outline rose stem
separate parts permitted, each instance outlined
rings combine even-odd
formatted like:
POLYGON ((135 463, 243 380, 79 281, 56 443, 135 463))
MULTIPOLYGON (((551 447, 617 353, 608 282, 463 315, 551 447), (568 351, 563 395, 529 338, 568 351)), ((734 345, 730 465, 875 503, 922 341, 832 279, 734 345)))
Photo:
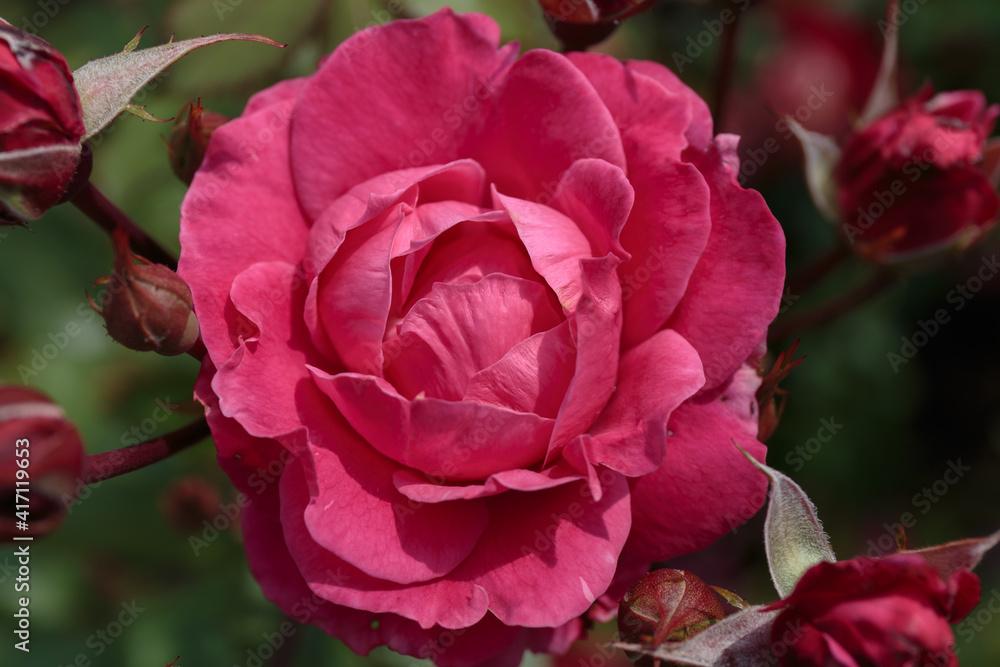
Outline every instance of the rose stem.
POLYGON ((843 245, 839 243, 808 265, 795 273, 787 282, 788 290, 792 296, 798 296, 822 280, 843 263, 850 255, 850 251, 843 245))
POLYGON ((877 273, 865 282, 848 292, 804 313, 779 321, 769 329, 768 338, 769 344, 773 344, 794 334, 829 322, 859 306, 872 297, 876 295, 893 282, 894 275, 886 269, 880 269, 877 273))
POLYGON ((92 183, 88 182, 70 202, 109 234, 120 227, 128 233, 132 249, 138 254, 155 263, 162 264, 175 271, 178 261, 166 250, 101 193, 92 183))
POLYGON ((201 418, 163 436, 134 445, 102 453, 89 455, 84 458, 82 477, 85 484, 93 484, 137 470, 162 460, 199 442, 208 436, 210 432, 205 417, 201 418))
POLYGON ((724 119, 724 115, 733 77, 740 22, 742 11, 736 13, 735 21, 724 30, 722 49, 719 58, 716 74, 714 95, 715 107, 714 119, 716 131, 720 131, 724 119))

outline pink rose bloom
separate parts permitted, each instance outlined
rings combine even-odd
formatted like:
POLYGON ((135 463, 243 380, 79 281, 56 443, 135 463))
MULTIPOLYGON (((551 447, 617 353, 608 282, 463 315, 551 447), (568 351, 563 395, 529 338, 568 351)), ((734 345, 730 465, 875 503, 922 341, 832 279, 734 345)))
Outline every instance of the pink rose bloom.
POLYGON ((703 101, 659 64, 539 50, 518 57, 516 44, 499 48, 499 28, 490 18, 442 11, 424 19, 396 22, 359 33, 339 47, 312 76, 279 84, 252 97, 242 116, 217 129, 182 208, 180 275, 189 282, 207 354, 195 393, 206 405, 221 464, 250 501, 241 518, 251 570, 270 599, 296 620, 313 623, 363 654, 380 645, 447 665, 516 665, 524 650, 562 652, 581 632, 580 618, 602 595, 619 596, 652 561, 703 548, 751 515, 764 499, 765 479, 742 459, 731 438, 763 458, 756 436, 756 361, 768 325, 778 310, 783 280, 783 234, 758 193, 737 186, 736 136, 712 137, 709 113, 703 101))
POLYGON ((980 597, 979 579, 967 569, 957 569, 946 580, 919 555, 896 555, 882 559, 860 557, 846 561, 820 563, 806 572, 789 597, 771 605, 767 609, 782 609, 772 626, 771 639, 780 667, 922 667, 926 665, 957 667, 958 661, 953 651, 954 639, 950 624, 960 621, 976 606, 980 597))

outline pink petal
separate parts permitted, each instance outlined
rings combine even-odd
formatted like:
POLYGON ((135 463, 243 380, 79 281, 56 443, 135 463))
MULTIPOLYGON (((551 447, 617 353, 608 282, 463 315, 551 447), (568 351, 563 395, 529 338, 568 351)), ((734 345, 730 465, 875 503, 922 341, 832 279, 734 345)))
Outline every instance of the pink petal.
POLYGON ((438 624, 448 628, 465 628, 477 623, 486 615, 489 599, 484 589, 467 579, 454 578, 404 585, 377 579, 347 563, 316 543, 305 522, 305 510, 310 500, 304 471, 297 460, 291 459, 280 479, 280 522, 288 549, 302 575, 313 591, 326 600, 362 611, 397 614, 417 622, 424 630, 438 624))
POLYGON ((533 335, 513 347, 501 360, 477 373, 469 383, 463 400, 490 404, 520 412, 532 413, 547 418, 555 419, 575 372, 576 352, 568 321, 551 330, 533 335))
MULTIPOLYGON (((356 653, 365 655, 377 646, 384 645, 395 651, 419 658, 433 657, 440 667, 473 667, 489 659, 501 667, 516 667, 521 658, 526 630, 501 624, 493 615, 488 614, 472 626, 449 629, 438 626, 423 628, 416 622, 392 613, 374 613, 331 603, 310 588, 286 546, 277 484, 272 484, 259 494, 253 492, 240 478, 240 473, 229 467, 229 474, 252 499, 241 515, 243 538, 251 570, 266 596, 296 622, 315 624, 328 634, 342 640, 356 653)), ((314 577, 332 586, 350 583, 349 568, 334 566, 314 577)), ((289 474, 301 480, 301 469, 294 464, 289 474)))
POLYGON ((634 481, 632 485, 633 528, 627 550, 651 560, 662 560, 701 549, 754 515, 766 499, 767 479, 750 466, 733 444, 733 439, 759 460, 763 460, 767 449, 756 440, 757 414, 754 394, 761 381, 750 364, 746 364, 722 387, 689 400, 675 410, 668 424, 667 455, 658 470, 634 481))
POLYGON ((401 584, 426 581, 448 574, 471 553, 489 522, 487 509, 481 500, 427 505, 412 502, 386 483, 401 467, 381 456, 355 434, 339 416, 328 412, 325 417, 315 416, 310 425, 310 461, 303 460, 304 470, 315 490, 305 511, 305 524, 317 544, 374 578, 401 584))
MULTIPOLYGON (((682 152, 688 145, 688 132, 696 106, 705 104, 678 81, 669 88, 638 70, 640 63, 624 63, 602 54, 574 53, 567 56, 589 79, 613 115, 620 131, 636 200, 621 236, 621 243, 632 256, 631 261, 620 266, 624 302, 623 345, 628 348, 647 338, 662 327, 683 296, 688 280, 706 245, 711 227, 708 186, 694 166, 680 164, 682 152)), ((707 127, 691 131, 707 132, 705 143, 711 138, 710 120, 707 127)))
MULTIPOLYGON (((281 81, 251 96, 247 103, 241 116, 245 117, 272 105, 288 101, 294 102, 308 80, 308 77, 301 77, 281 81)), ((267 136, 263 135, 260 140, 267 136)))
POLYGON ((392 477, 394 486, 407 498, 422 503, 437 503, 468 499, 483 498, 500 494, 510 490, 517 491, 534 491, 551 488, 581 480, 581 475, 567 466, 556 465, 539 472, 522 469, 507 470, 490 475, 484 483, 460 486, 437 483, 427 475, 404 469, 394 473, 392 477))
POLYGON ((299 279, 296 267, 280 262, 268 262, 253 265, 238 275, 232 285, 232 303, 235 309, 258 333, 240 344, 236 351, 220 366, 212 381, 212 389, 220 398, 221 412, 235 419, 251 434, 258 437, 274 437, 302 428, 303 420, 312 411, 330 409, 327 401, 313 386, 306 367, 306 363, 321 363, 312 348, 308 334, 299 317, 305 297, 305 284, 299 279))
POLYGON ((460 202, 442 202, 418 206, 419 187, 411 187, 405 191, 387 196, 376 205, 374 195, 371 207, 378 211, 377 216, 358 228, 350 231, 319 277, 316 289, 316 313, 328 339, 348 369, 380 376, 385 363, 382 346, 387 320, 392 303, 393 279, 390 263, 392 259, 415 251, 428 244, 439 234, 480 211, 476 206, 460 202), (393 202, 389 207, 382 207, 390 198, 393 202))
MULTIPOLYGON (((500 194, 494 189, 495 206, 506 211, 531 259, 533 266, 555 293, 563 309, 567 315, 574 311, 582 291, 581 260, 608 255, 608 251, 598 255, 596 246, 612 246, 611 234, 614 221, 605 220, 595 221, 593 230, 585 230, 575 221, 554 208, 500 194), (603 239, 594 244, 588 237, 587 231, 602 233, 603 239), (605 225, 604 229, 597 228, 601 223, 605 225)), ((627 202, 631 206, 630 186, 627 202)))
POLYGON ((388 458, 437 478, 456 480, 481 480, 498 471, 529 467, 542 459, 552 430, 553 422, 535 415, 514 412, 493 406, 428 398, 407 399, 399 394, 383 379, 343 372, 335 377, 314 368, 314 377, 318 387, 331 398, 352 427, 373 447, 388 458))
POLYGON ((181 251, 178 273, 190 285, 203 340, 214 363, 220 367, 237 347, 239 337, 250 336, 254 332, 244 319, 227 307, 230 288, 237 275, 257 262, 280 261, 295 265, 301 259, 308 229, 295 198, 290 174, 287 139, 281 134, 287 131, 293 105, 291 101, 279 103, 233 120, 215 132, 202 166, 196 175, 181 208, 181 251), (273 139, 254 147, 257 160, 248 160, 246 138, 265 132, 273 139), (239 244, 232 244, 232 236, 239 236, 239 244))
POLYGON ((482 104, 495 92, 495 81, 516 54, 510 47, 498 51, 499 27, 487 16, 472 14, 455 15, 449 8, 417 21, 394 21, 375 30, 358 33, 344 42, 310 79, 299 97, 291 135, 296 190, 306 214, 315 220, 329 204, 355 184, 386 172, 429 164, 444 164, 465 156, 463 147, 482 122, 482 104))
POLYGON ((603 160, 624 170, 626 166, 621 140, 612 115, 588 81, 564 56, 545 50, 534 50, 526 53, 511 66, 496 98, 492 100, 479 145, 475 146, 472 156, 486 168, 497 190, 513 197, 537 201, 542 197, 552 195, 564 173, 577 160, 588 158, 603 160))
POLYGON ((469 382, 476 374, 502 359, 514 346, 537 333, 549 331, 563 320, 549 302, 545 287, 535 282, 500 274, 491 274, 474 283, 454 285, 437 283, 428 296, 417 302, 398 325, 401 350, 398 356, 386 370, 386 377, 402 395, 411 398, 422 392, 430 397, 461 401, 469 382))
POLYGON ((409 288, 404 282, 403 289, 404 308, 429 294, 435 283, 458 284, 475 282, 492 273, 504 274, 543 283, 543 278, 534 271, 529 257, 505 214, 495 212, 478 216, 475 221, 468 221, 447 231, 435 240, 422 260, 409 288))
POLYGON ((592 437, 587 444, 589 451, 588 459, 595 464, 603 464, 627 476, 636 477, 652 472, 662 464, 667 447, 667 424, 669 416, 679 405, 698 391, 704 383, 700 358, 692 346, 674 331, 662 331, 624 354, 619 367, 618 384, 614 395, 589 432, 592 437))
POLYGON ((489 594, 489 608, 504 624, 534 627, 551 627, 563 624, 584 613, 612 581, 621 549, 629 530, 629 495, 624 478, 605 470, 607 479, 601 501, 594 501, 585 482, 530 493, 511 492, 490 498, 491 510, 490 525, 473 554, 452 576, 469 577, 489 594))
POLYGON ((707 246, 691 278, 684 297, 666 325, 678 331, 697 349, 703 360, 706 379, 705 391, 720 385, 739 367, 763 338, 780 305, 785 272, 784 263, 785 240, 782 230, 757 191, 743 189, 736 181, 739 165, 736 153, 736 137, 722 134, 705 153, 690 149, 684 154, 703 174, 711 189, 712 230, 707 246))
POLYGON ((616 381, 619 358, 621 323, 621 290, 615 269, 619 263, 617 256, 609 255, 603 259, 581 259, 582 293, 571 321, 571 332, 577 345, 576 371, 559 411, 546 459, 547 464, 552 462, 566 444, 578 435, 587 431, 611 397, 616 381))
POLYGON ((679 96, 686 100, 691 110, 691 120, 685 133, 690 146, 703 150, 709 147, 713 139, 712 116, 707 104, 699 95, 685 84, 668 68, 658 63, 651 61, 628 61, 625 66, 656 81, 668 92, 679 96))
POLYGON ((633 187, 621 169, 603 160, 591 159, 582 159, 573 163, 563 175, 549 204, 574 221, 590 244, 590 257, 602 257, 611 252, 627 261, 628 255, 619 243, 619 237, 632 209, 634 198, 633 187))

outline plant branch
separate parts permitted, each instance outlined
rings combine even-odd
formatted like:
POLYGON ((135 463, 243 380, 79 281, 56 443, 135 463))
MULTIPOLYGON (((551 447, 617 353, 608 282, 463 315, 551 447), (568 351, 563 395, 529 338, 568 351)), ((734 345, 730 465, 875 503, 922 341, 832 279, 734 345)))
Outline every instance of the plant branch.
POLYGON ((210 435, 206 419, 202 417, 161 437, 130 446, 102 453, 89 455, 84 458, 82 478, 85 484, 93 484, 147 467, 183 450, 201 441, 210 435))
POLYGON ((152 262, 165 265, 172 270, 176 270, 178 260, 142 229, 98 190, 92 183, 88 182, 70 202, 109 234, 117 228, 123 229, 128 233, 132 250, 152 262))

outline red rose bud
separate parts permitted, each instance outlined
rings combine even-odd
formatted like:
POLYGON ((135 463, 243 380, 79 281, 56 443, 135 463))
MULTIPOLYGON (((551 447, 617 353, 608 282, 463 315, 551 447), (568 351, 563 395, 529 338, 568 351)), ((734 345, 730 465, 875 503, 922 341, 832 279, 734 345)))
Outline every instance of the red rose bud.
POLYGON ((657 646, 666 641, 678 641, 688 638, 726 616, 717 595, 697 576, 687 571, 670 569, 660 569, 645 575, 627 592, 620 603, 617 621, 621 642, 639 643, 657 646))
POLYGON ((967 569, 961 567, 944 577, 924 559, 916 555, 902 554, 880 559, 860 557, 846 561, 821 563, 809 569, 786 598, 770 605, 766 610, 781 609, 771 629, 772 648, 780 667, 822 667, 833 664, 877 665, 881 667, 905 667, 929 665, 958 666, 954 651, 955 640, 950 625, 961 620, 976 606, 980 597, 979 579, 967 569))
POLYGON ((211 136, 217 128, 229 121, 228 117, 213 111, 207 110, 202 107, 199 99, 196 103, 188 103, 182 108, 175 121, 167 147, 171 165, 176 175, 186 184, 190 184, 195 173, 202 163, 211 136))
POLYGON ((545 17, 553 33, 568 50, 572 51, 585 49, 604 40, 613 32, 621 20, 652 6, 656 0, 540 0, 545 17))
POLYGON ((964 249, 984 235, 995 223, 1000 205, 993 167, 984 163, 984 148, 1000 111, 1000 105, 987 106, 981 91, 962 91, 936 94, 928 88, 849 136, 834 172, 843 232, 854 250, 874 262, 893 263, 935 257, 948 251, 964 249))
POLYGON ((10 541, 12 537, 45 535, 55 529, 65 517, 67 504, 75 495, 81 474, 84 449, 78 432, 66 418, 61 408, 41 393, 21 386, 0 386, 0 541, 10 541))
POLYGON ((545 14, 548 19, 571 23, 606 23, 618 21, 649 8, 654 4, 657 0, 539 0, 545 14))
POLYGON ((191 349, 199 338, 198 322, 192 310, 192 296, 188 285, 174 272, 165 266, 153 263, 132 253, 129 247, 127 234, 119 230, 113 236, 116 251, 115 272, 99 279, 94 284, 107 286, 100 307, 90 299, 91 306, 104 317, 108 333, 114 340, 131 349, 139 351, 153 351, 166 356, 182 354, 191 349))
POLYGON ((0 224, 21 224, 40 217, 64 196, 81 156, 81 139, 84 134, 81 103, 73 84, 73 77, 63 56, 46 42, 7 23, 0 22, 0 152, 0 224))

